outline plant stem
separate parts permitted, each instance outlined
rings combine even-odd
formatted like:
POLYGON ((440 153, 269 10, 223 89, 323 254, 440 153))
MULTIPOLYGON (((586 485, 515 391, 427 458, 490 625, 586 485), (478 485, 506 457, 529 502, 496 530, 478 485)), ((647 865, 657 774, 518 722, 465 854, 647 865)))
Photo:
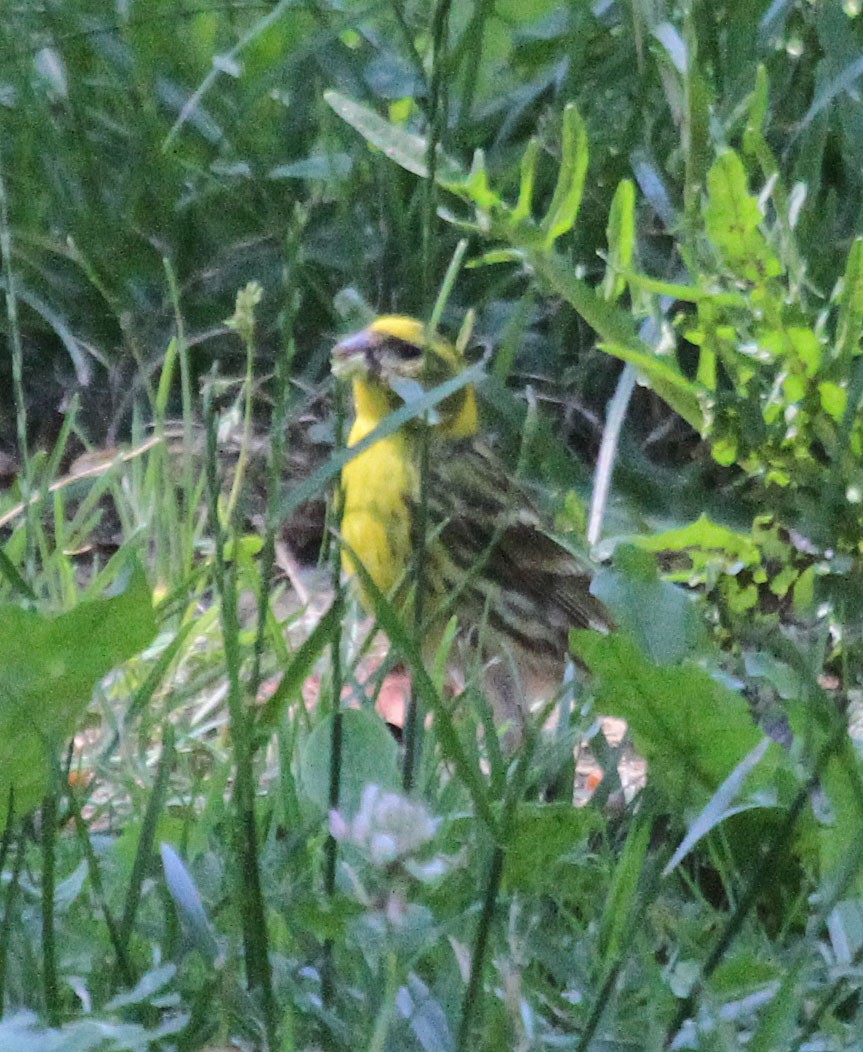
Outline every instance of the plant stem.
POLYGON ((462 1005, 461 1019, 456 1044, 456 1052, 464 1052, 468 1047, 480 1006, 482 983, 487 948, 504 866, 505 852, 499 844, 494 846, 486 882, 481 915, 478 923, 472 956, 469 979, 462 1005))
POLYGON ((228 684, 228 705, 234 753, 235 777, 233 793, 234 815, 234 844, 237 863, 236 889, 243 931, 245 965, 248 987, 260 994, 269 1046, 276 1049, 276 1020, 269 955, 269 943, 258 857, 258 839, 255 806, 256 793, 253 760, 252 722, 243 695, 240 676, 241 660, 237 603, 236 562, 226 559, 227 536, 220 517, 216 418, 212 404, 212 385, 208 385, 205 400, 205 414, 207 441, 206 471, 211 525, 215 542, 214 575, 220 603, 225 661, 228 684))
POLYGON ((41 932, 44 1004, 47 1018, 51 1026, 58 1026, 60 1022, 59 986, 57 970, 55 916, 56 866, 56 837, 57 805, 56 777, 52 775, 52 786, 43 801, 41 812, 42 882, 41 908, 42 918, 41 932))

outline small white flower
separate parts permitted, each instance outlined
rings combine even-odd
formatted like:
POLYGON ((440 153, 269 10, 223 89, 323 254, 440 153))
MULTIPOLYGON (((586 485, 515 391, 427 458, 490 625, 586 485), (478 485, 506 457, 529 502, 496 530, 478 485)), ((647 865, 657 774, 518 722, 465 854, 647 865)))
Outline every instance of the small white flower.
MULTIPOLYGON (((363 851, 375 866, 384 867, 398 861, 405 862, 410 859, 419 874, 434 863, 419 863, 410 858, 432 841, 440 825, 440 820, 433 817, 424 805, 396 793, 383 791, 378 785, 370 784, 364 788, 357 813, 349 822, 341 812, 331 811, 329 817, 329 828, 332 836, 339 842, 351 843, 363 851)), ((444 871, 445 864, 441 863, 440 873, 444 871)), ((417 879, 431 879, 428 875, 417 879)))

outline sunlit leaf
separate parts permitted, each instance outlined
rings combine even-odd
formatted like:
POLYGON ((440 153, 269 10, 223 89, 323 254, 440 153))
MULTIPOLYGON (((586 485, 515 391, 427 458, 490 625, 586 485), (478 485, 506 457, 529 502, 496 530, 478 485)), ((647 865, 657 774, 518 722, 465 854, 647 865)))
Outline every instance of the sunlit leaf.
POLYGON ((557 181, 549 209, 541 225, 545 238, 545 247, 549 249, 556 239, 571 229, 575 222, 581 204, 589 158, 587 131, 582 117, 574 104, 570 104, 564 109, 561 148, 561 161, 557 181))
POLYGON ((751 282, 760 283, 783 272, 782 265, 759 228, 763 219, 756 197, 750 195, 745 169, 738 155, 732 151, 725 151, 717 160, 707 174, 708 202, 704 212, 707 234, 719 250, 724 260, 734 273, 751 282))

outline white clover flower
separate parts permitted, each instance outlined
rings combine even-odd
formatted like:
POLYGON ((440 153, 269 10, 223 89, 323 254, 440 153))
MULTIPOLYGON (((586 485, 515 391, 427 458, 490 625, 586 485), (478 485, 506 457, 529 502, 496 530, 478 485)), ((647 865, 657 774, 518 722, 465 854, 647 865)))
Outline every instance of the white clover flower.
POLYGON ((370 784, 364 788, 358 813, 349 821, 339 811, 331 811, 329 817, 330 834, 338 841, 352 844, 362 851, 373 865, 383 869, 395 863, 403 863, 408 872, 419 880, 433 879, 447 871, 443 858, 421 863, 411 858, 434 839, 441 821, 431 815, 425 805, 393 792, 385 791, 378 785, 370 784))

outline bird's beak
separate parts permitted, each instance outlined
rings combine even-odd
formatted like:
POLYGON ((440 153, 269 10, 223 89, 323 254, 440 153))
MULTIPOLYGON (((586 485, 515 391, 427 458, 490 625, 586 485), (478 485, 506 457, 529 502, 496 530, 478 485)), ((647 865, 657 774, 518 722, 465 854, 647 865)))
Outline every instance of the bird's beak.
POLYGON ((368 330, 363 330, 346 337, 338 342, 333 349, 331 356, 331 372, 338 378, 349 378, 367 372, 369 366, 368 355, 372 347, 372 342, 368 330))

